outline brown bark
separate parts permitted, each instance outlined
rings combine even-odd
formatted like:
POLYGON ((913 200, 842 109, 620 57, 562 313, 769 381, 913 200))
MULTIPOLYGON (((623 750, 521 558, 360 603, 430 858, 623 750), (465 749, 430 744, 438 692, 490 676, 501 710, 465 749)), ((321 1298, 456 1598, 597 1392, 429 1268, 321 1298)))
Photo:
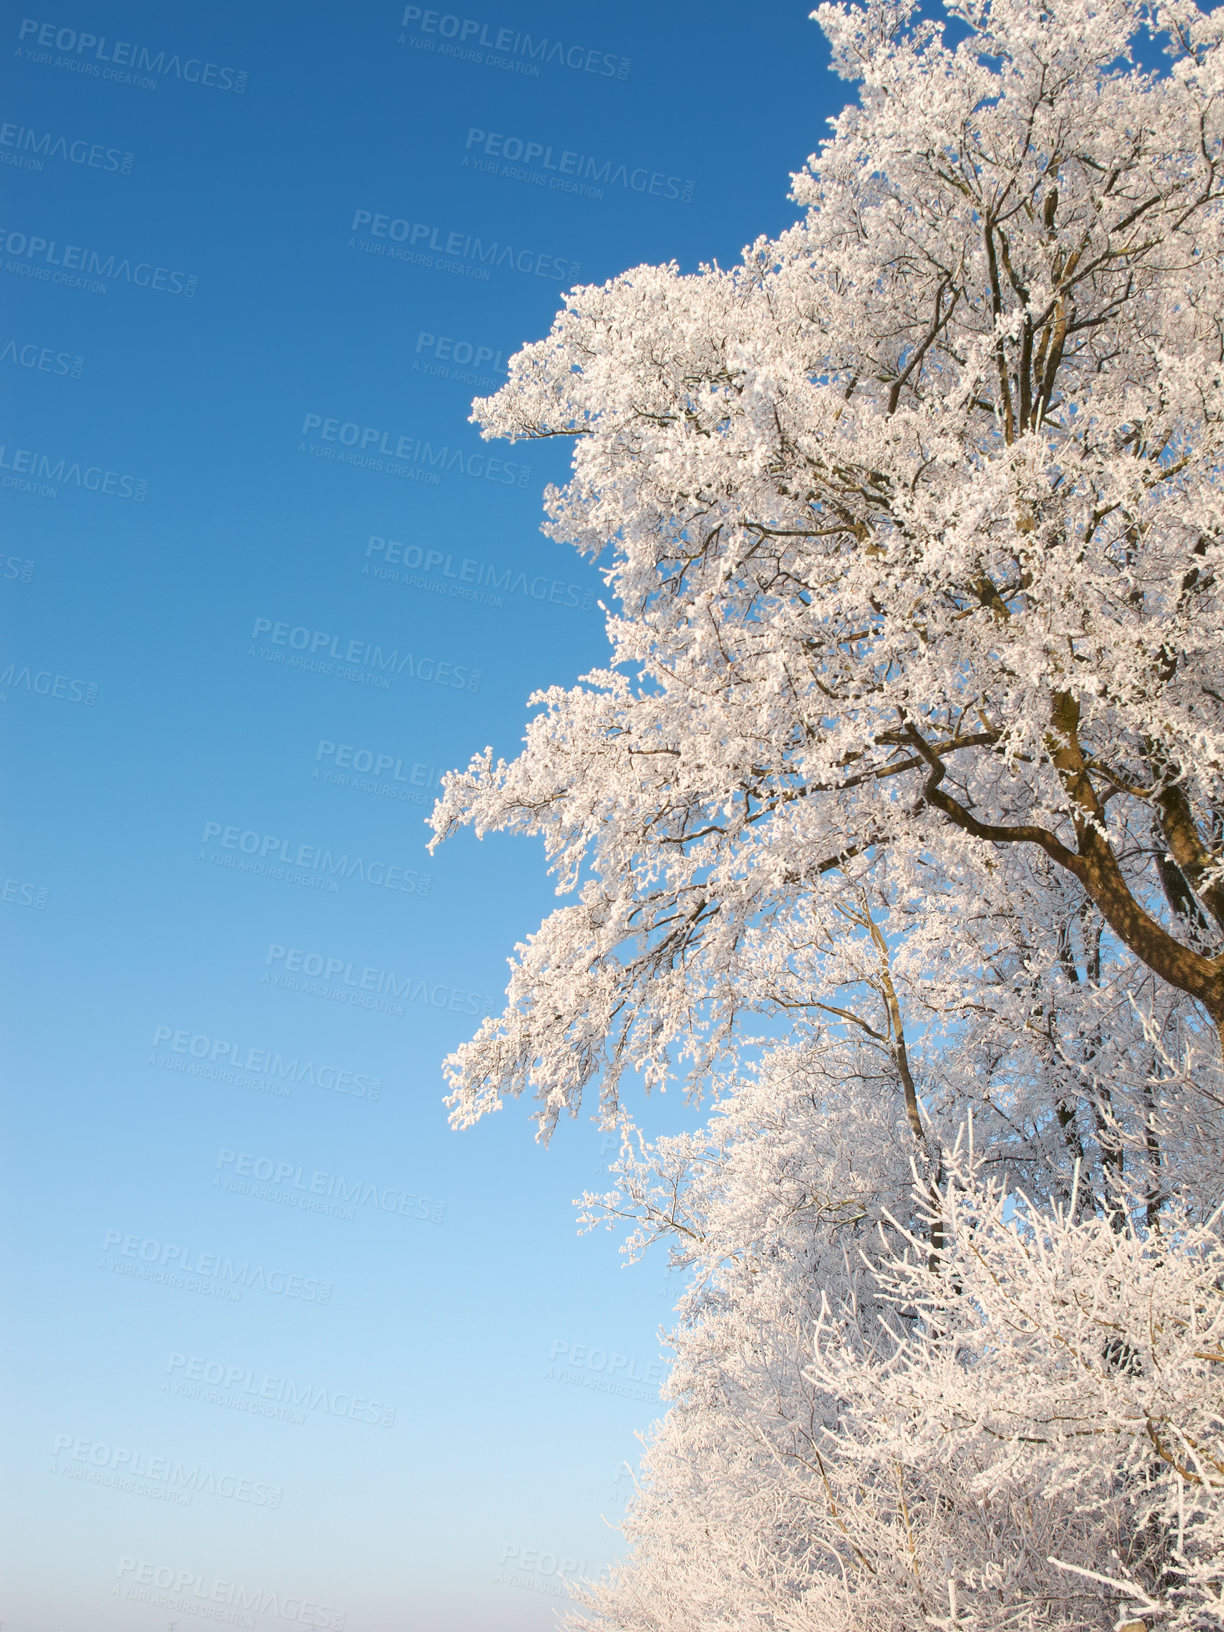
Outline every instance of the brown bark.
POLYGON ((1056 693, 1051 710, 1050 754, 1071 801, 1076 848, 1072 850, 1039 824, 1004 825, 982 822, 941 787, 947 768, 913 726, 906 733, 930 769, 923 788, 925 801, 964 832, 992 843, 1032 842, 1077 879, 1114 933, 1157 976, 1202 1004, 1224 1039, 1224 958, 1211 958, 1181 943, 1143 908, 1132 893, 1106 835, 1104 814, 1085 766, 1078 737, 1079 705, 1069 692, 1056 693))
POLYGON ((1193 889, 1211 913, 1218 927, 1224 930, 1224 886, 1204 883, 1206 871, 1215 859, 1201 841, 1186 794, 1180 786, 1166 787, 1156 798, 1161 815, 1161 828, 1173 859, 1193 889))

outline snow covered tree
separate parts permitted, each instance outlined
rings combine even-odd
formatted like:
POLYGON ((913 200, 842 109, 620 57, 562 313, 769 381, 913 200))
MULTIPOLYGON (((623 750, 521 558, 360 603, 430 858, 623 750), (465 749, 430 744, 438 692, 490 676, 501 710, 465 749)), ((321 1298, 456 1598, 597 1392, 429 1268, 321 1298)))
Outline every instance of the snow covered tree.
MULTIPOLYGON (((1034 1239, 1081 1239, 1087 1263, 1117 1239, 1137 1296, 1144 1263, 1183 1264, 1161 1240, 1201 1228, 1224 1196, 1224 648, 1220 575, 1224 417, 1224 11, 1113 0, 952 0, 949 26, 919 18, 910 0, 871 0, 815 12, 857 97, 792 186, 804 219, 730 268, 643 267, 568 296, 549 336, 518 353, 505 388, 476 406, 486 436, 573 438, 573 479, 548 493, 549 533, 605 563, 611 660, 576 688, 543 691, 517 760, 482 754, 448 780, 434 816, 435 842, 460 824, 540 835, 566 901, 516 953, 505 1008, 447 1062, 459 1126, 531 1089, 545 1137, 594 1084, 605 1121, 625 1120, 624 1079, 727 1093, 717 1136, 628 1157, 606 1208, 693 1251, 698 1287, 681 1316, 678 1395, 633 1524, 655 1526, 639 1560, 687 1545, 716 1569, 707 1596, 631 1570, 610 1627, 1111 1626, 1121 1555, 1134 1559, 1144 1616, 1194 1616, 1149 1531, 1170 1521, 1127 1449, 1110 1464, 1113 1538, 1071 1547, 1085 1593, 1072 1603, 1019 1520, 1026 1503, 1073 1510, 1072 1446, 1048 1463, 1020 1454, 996 1530, 1002 1575, 972 1561, 973 1504, 1001 1473, 970 1434, 962 1460, 919 1469, 947 1535, 947 1579, 1026 1607, 937 1607, 928 1573, 890 1621, 865 1605, 833 1615, 847 1557, 812 1540, 851 1487, 885 1503, 885 1441, 866 1438, 860 1406, 887 1372, 886 1330, 934 1377, 961 1318, 916 1301, 884 1326, 906 1236, 921 1237, 944 1295, 965 1298, 952 1149, 971 1114, 980 1169, 1025 1195, 1034 1239), (821 1293, 863 1321, 859 1393, 832 1378, 821 1293), (686 1198, 711 1183, 738 1235, 694 1224, 686 1198), (832 1474, 801 1450, 845 1418, 832 1474), (1164 45, 1163 67, 1136 64, 1134 42, 1164 45)), ((1006 1258, 1002 1194, 962 1173, 1006 1258)), ((1119 1376, 1157 1352, 1123 1336, 1119 1376)), ((972 1363, 984 1375, 1001 1349, 990 1338, 972 1363)), ((1218 1591, 1219 1557, 1192 1568, 1218 1591)), ((1109 1460, 1084 1451, 1088 1485, 1109 1460)), ((911 1432, 893 1411, 893 1449, 911 1432)))
MULTIPOLYGON (((672 1410, 646 1457, 641 1487, 626 1528, 632 1551, 570 1624, 596 1632, 703 1632, 757 1625, 795 1632, 1068 1632, 1123 1624, 1218 1630, 1224 1609, 1224 1255, 1218 1234, 1167 1208, 1159 1234, 1076 1207, 1037 1208, 989 1178, 964 1150, 949 1152, 949 1176, 935 1199, 919 1193, 919 1213, 940 1221, 943 1248, 933 1259, 927 1236, 896 1231, 870 1266, 853 1255, 870 1202, 865 1185, 828 1188, 843 1113, 814 1099, 800 1066, 720 1110, 710 1148, 701 1156, 671 1140, 652 1156, 658 1178, 679 1159, 684 1164, 686 1259, 699 1270, 677 1336, 672 1410), (823 1230, 806 1213, 824 1196, 823 1230)), ((643 1165, 627 1158, 620 1171, 626 1190, 640 1189, 643 1165)))
MULTIPOLYGON (((502 391, 478 406, 488 435, 574 437, 574 480, 549 496, 552 533, 593 554, 610 548, 612 665, 575 689, 544 692, 521 757, 452 775, 434 819, 438 835, 461 823, 542 834, 561 889, 575 894, 521 950, 506 1007, 453 1062, 460 1122, 532 1084, 548 1124, 598 1076, 610 1115, 624 1068, 661 1083, 685 1050, 698 1078, 759 1010, 811 1017, 839 984, 858 981, 872 931, 852 918, 864 897, 904 983, 934 993, 933 1016, 987 1009, 1007 1035, 1038 1025, 1065 1054, 1064 1004, 1083 1065, 1117 1017, 1084 1022, 1082 989, 1141 995, 1175 1049, 1216 1056, 1224 1012, 1220 592, 1222 344, 1220 17, 1180 4, 1161 9, 1174 60, 1162 76, 1125 61, 1142 8, 1085 2, 1040 9, 1026 2, 956 10, 970 36, 954 48, 902 4, 820 10, 838 65, 863 79, 862 95, 793 186, 807 218, 731 271, 646 268, 571 294, 548 339, 523 348, 502 391), (977 945, 964 946, 967 903, 976 903, 977 945)), ((885 996, 880 1013, 903 1079, 901 1023, 885 996)))

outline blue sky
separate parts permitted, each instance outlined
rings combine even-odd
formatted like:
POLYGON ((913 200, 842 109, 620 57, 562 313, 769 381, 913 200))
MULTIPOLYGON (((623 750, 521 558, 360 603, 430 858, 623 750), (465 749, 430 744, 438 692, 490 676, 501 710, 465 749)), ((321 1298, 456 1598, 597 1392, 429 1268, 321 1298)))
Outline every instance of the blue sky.
POLYGON ((462 1136, 447 1129, 439 1061, 501 997, 507 954, 553 900, 537 847, 464 835, 429 859, 424 824, 436 775, 486 746, 514 752, 534 687, 571 681, 605 657, 594 569, 539 535, 542 487, 565 472, 565 449, 483 445, 466 414, 517 344, 544 334, 564 288, 650 261, 734 260, 745 243, 794 219, 786 185, 846 95, 803 5, 479 3, 463 11, 316 1, 296 7, 100 5, 5 15, 0 145, 6 201, 0 226, 4 635, 0 679, 9 771, 1 891, 7 952, 11 1417, 6 1632, 130 1632, 200 1625, 513 1632, 550 1626, 561 1577, 614 1556, 624 1461, 655 1414, 669 1289, 661 1263, 622 1270, 613 1237, 577 1237, 570 1198, 598 1182, 607 1147, 591 1122, 566 1124, 545 1152, 521 1103, 462 1136), (571 191, 578 154, 610 180, 571 191), (320 865, 325 852, 352 858, 341 887, 320 865))

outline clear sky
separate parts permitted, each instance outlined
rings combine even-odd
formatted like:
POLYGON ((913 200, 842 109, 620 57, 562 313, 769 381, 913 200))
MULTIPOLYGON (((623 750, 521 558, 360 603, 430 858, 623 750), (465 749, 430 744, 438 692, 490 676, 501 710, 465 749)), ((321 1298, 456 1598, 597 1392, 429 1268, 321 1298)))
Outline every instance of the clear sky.
POLYGON ((354 1632, 513 1632, 550 1626, 564 1576, 608 1561, 639 1433, 656 1415, 669 1286, 661 1263, 622 1269, 613 1237, 577 1237, 570 1198, 600 1182, 601 1133, 588 1121, 564 1125, 545 1152, 521 1103, 462 1136, 447 1129, 439 1061, 501 997, 507 955, 553 900, 537 846, 462 836, 429 859, 424 824, 436 775, 488 745, 514 753, 533 688, 572 680, 605 657, 595 570, 539 535, 542 486, 565 472, 565 449, 485 445, 465 419, 519 343, 545 333, 563 289, 648 261, 734 260, 745 243, 794 219, 786 185, 846 95, 804 5, 470 0, 456 13, 370 0, 172 7, 77 0, 59 10, 4 10, 0 112, 2 468, 0 712, 8 738, 1 900, 6 959, 9 1255, 6 1632, 142 1632, 207 1624, 354 1632))

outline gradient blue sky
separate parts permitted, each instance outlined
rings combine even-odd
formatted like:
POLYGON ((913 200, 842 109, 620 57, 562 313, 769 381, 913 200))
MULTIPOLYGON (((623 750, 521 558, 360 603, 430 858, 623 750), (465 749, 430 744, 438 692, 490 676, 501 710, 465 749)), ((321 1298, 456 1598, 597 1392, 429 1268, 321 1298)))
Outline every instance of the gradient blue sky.
POLYGON ((496 0, 414 18, 394 3, 179 7, 75 3, 45 12, 5 8, 0 141, 3 426, 0 691, 9 771, 1 901, 7 950, 10 1414, 5 1632, 130 1632, 206 1625, 519 1632, 551 1625, 560 1575, 614 1556, 625 1460, 654 1416, 669 1289, 662 1263, 622 1270, 613 1237, 577 1237, 570 1198, 600 1181, 601 1134, 581 1120, 541 1151, 522 1104, 462 1136, 446 1127, 439 1061, 503 990, 506 956, 552 902, 537 847, 464 835, 427 859, 423 783, 487 745, 513 753, 533 688, 570 681, 605 655, 594 570, 539 536, 541 487, 565 471, 565 449, 485 447, 467 421, 474 349, 504 355, 545 332, 563 289, 647 261, 734 260, 745 243, 794 219, 786 184, 846 95, 803 4, 562 4, 496 0), (230 828, 310 856, 324 849, 430 876, 427 896, 348 879, 336 894, 243 870, 230 828), (663 179, 586 198, 464 164, 517 140, 663 179), (461 454, 434 484, 326 458, 328 420, 461 454), (388 689, 288 663, 293 628, 363 659, 374 645, 414 658, 388 689), (251 1193, 279 1165, 282 1191, 344 1183, 425 1198, 403 1214, 358 1201, 349 1217, 308 1212, 251 1193), (412 977, 399 1014, 276 984, 315 957, 374 987, 412 977), (439 551, 470 576, 526 574, 498 607, 404 583, 416 552, 439 551), (495 240, 515 255, 483 279, 385 253, 413 237, 417 256, 495 240), (389 759, 373 792, 314 775, 362 751, 389 759), (193 1040, 249 1067, 238 1082, 186 1072, 193 1040), (271 1094, 264 1057, 279 1053, 325 1079, 271 1094), (439 51, 470 16, 465 46, 539 69, 531 75, 439 51), (515 54, 522 31, 563 43, 572 67, 515 54), (295 1422, 253 1412, 291 1391, 308 1399, 295 1422), (516 461, 489 481, 471 454, 516 461))

